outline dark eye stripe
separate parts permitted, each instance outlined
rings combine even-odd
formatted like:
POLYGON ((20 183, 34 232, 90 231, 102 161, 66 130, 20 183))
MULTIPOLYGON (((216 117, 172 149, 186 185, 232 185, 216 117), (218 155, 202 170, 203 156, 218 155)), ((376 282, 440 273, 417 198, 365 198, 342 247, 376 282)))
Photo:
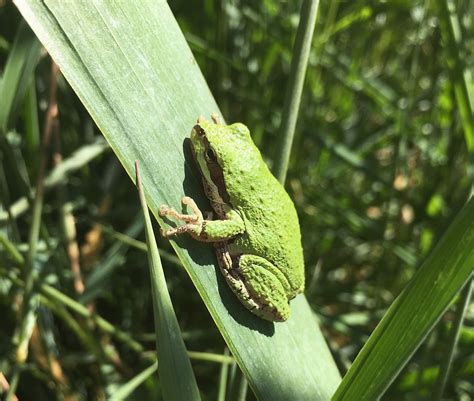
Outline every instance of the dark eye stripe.
POLYGON ((221 167, 219 166, 217 162, 208 162, 207 164, 212 180, 216 186, 220 197, 225 203, 230 203, 230 198, 227 192, 225 184, 224 178, 221 167))
POLYGON ((225 202, 229 204, 230 199, 226 189, 225 184, 224 178, 221 166, 218 163, 217 157, 215 153, 211 147, 208 140, 204 135, 203 140, 204 148, 204 156, 211 178, 213 182, 216 186, 218 190, 220 198, 225 202))
POLYGON ((214 152, 211 148, 207 148, 205 152, 205 154, 208 160, 213 162, 217 162, 217 160, 216 156, 214 152))

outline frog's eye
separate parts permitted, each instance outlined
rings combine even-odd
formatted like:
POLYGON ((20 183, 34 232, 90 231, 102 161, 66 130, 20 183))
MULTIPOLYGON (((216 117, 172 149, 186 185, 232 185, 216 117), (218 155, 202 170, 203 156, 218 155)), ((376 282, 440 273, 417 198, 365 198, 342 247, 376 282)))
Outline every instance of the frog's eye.
POLYGON ((205 132, 203 128, 198 124, 193 127, 199 137, 203 137, 205 136, 205 132))
POLYGON ((207 148, 205 152, 205 156, 206 160, 214 162, 218 161, 217 160, 215 153, 211 148, 207 148))

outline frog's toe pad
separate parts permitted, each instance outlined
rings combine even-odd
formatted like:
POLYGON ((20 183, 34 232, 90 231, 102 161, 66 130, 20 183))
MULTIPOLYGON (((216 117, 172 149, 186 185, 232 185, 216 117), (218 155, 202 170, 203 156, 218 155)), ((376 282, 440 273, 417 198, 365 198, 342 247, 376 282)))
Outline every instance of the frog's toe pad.
POLYGON ((161 205, 159 208, 159 215, 162 217, 167 215, 170 209, 169 206, 165 205, 161 205))

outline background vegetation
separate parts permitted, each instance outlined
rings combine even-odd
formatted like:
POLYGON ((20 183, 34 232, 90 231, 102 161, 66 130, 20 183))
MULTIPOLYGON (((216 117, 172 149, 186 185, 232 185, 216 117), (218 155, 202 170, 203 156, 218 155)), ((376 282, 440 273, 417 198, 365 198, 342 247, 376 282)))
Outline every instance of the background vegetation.
MULTIPOLYGON (((394 299, 399 295, 468 198, 472 188, 474 132, 470 105, 473 37, 472 1, 460 1, 453 15, 437 2, 421 1, 353 2, 321 2, 286 185, 297 207, 302 228, 307 283, 306 296, 319 319, 339 369, 343 375, 394 299)), ((13 4, 5 2, 0 7, 0 65, 5 66, 17 42, 24 43, 18 57, 23 85, 7 105, 8 82, 15 80, 4 71, 0 88, 1 157, 0 276, 0 371, 8 381, 15 374, 17 351, 12 342, 20 320, 19 310, 25 284, 9 265, 26 261, 32 270, 43 268, 41 295, 29 301, 40 303, 27 362, 22 368, 17 394, 20 399, 104 399, 152 364, 155 338, 152 303, 140 207, 134 187, 71 88, 55 69, 13 4), (38 168, 43 155, 46 161, 45 195, 35 259, 31 261, 31 225, 36 220, 27 201, 43 169, 38 168), (51 114, 51 92, 57 77, 58 116, 48 152, 40 149, 41 136, 51 114), (64 307, 64 293, 75 300, 73 311, 64 307), (92 311, 107 321, 87 318, 92 311), (62 170, 51 169, 62 160, 62 170)), ((282 111, 300 8, 300 2, 224 0, 200 2, 191 8, 186 1, 169 2, 226 121, 245 121, 270 166, 277 155, 282 111)), ((192 283, 166 241, 158 240, 171 297, 188 350, 205 354, 193 354, 193 367, 203 399, 216 399, 222 386, 221 377, 230 376, 227 399, 244 399, 247 385, 225 351, 225 344, 192 283)), ((445 315, 385 394, 384 400, 429 399, 448 348, 450 329, 458 314, 452 309, 445 315)), ((444 398, 470 400, 474 395, 474 312, 471 305, 466 314, 444 398)), ((153 374, 133 394, 132 399, 157 399, 160 395, 160 383, 153 374)), ((246 398, 255 399, 250 390, 246 398)))

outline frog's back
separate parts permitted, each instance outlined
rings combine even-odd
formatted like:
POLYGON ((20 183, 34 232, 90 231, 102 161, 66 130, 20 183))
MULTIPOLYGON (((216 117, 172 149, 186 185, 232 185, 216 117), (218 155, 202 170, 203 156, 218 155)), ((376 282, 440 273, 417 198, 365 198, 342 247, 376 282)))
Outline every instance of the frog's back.
POLYGON ((288 280, 291 289, 290 298, 303 290, 304 284, 304 264, 299 223, 297 214, 293 203, 284 188, 270 172, 264 161, 260 158, 246 171, 234 172, 241 175, 230 181, 237 184, 227 188, 233 208, 239 212, 245 222, 246 232, 235 241, 234 245, 244 253, 249 253, 264 257, 282 271, 288 280))

